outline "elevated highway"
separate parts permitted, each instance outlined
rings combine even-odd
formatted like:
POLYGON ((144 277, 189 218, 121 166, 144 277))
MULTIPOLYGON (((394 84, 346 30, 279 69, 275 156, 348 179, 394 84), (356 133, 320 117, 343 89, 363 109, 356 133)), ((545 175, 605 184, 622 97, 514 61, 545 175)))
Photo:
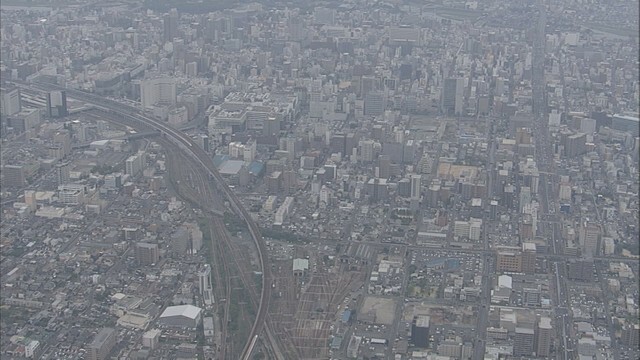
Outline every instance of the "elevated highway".
POLYGON ((244 360, 249 359, 257 342, 258 337, 265 323, 267 315, 269 299, 271 298, 271 280, 270 267, 265 265, 267 253, 266 246, 257 226, 246 209, 242 205, 239 199, 227 185, 210 158, 188 135, 164 123, 141 114, 135 107, 89 93, 52 84, 34 84, 16 83, 18 87, 35 89, 44 91, 65 90, 68 96, 93 105, 96 110, 100 110, 120 118, 124 121, 129 121, 159 131, 163 137, 177 146, 189 157, 204 168, 211 179, 215 181, 215 185, 228 201, 232 211, 245 222, 257 249, 260 268, 263 275, 259 304, 254 322, 248 337, 250 339, 244 348, 240 358, 244 360))

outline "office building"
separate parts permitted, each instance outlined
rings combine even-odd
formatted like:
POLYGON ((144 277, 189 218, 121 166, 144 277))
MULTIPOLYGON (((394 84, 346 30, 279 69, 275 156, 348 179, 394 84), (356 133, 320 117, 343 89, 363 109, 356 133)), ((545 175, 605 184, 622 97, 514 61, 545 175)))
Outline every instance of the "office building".
POLYGON ((523 306, 532 307, 536 307, 540 306, 541 302, 541 289, 539 285, 537 288, 524 288, 522 291, 523 297, 522 295, 523 306))
POLYGON ((115 174, 110 174, 105 176, 104 181, 104 187, 107 189, 112 190, 119 189, 122 185, 122 174, 120 173, 113 173, 115 174))
POLYGON ((510 272, 517 273, 521 272, 521 264, 522 258, 520 252, 516 250, 503 250, 497 252, 497 258, 496 265, 497 271, 502 272, 510 272))
POLYGON ((437 351, 438 355, 445 356, 451 358, 456 359, 460 358, 462 345, 461 343, 455 340, 446 340, 437 345, 437 351))
POLYGON ((53 137, 54 146, 62 146, 62 159, 70 154, 72 149, 71 138, 69 131, 65 130, 61 130, 56 133, 53 137))
POLYGON ((566 158, 573 158, 586 152, 586 134, 582 133, 578 133, 576 134, 568 135, 562 137, 566 158))
POLYGON ((70 162, 63 162, 65 163, 60 163, 55 166, 56 170, 56 174, 57 182, 58 185, 62 185, 68 183, 70 179, 70 170, 71 166, 70 162))
POLYGON ((636 349, 640 346, 640 324, 626 324, 622 330, 621 341, 625 346, 636 349))
POLYGON ((24 193, 25 204, 26 204, 31 212, 35 212, 37 209, 36 191, 32 190, 26 190, 24 193))
POLYGON ((22 187, 26 185, 26 180, 25 169, 23 165, 4 165, 1 172, 2 178, 2 182, 3 186, 9 187, 13 187, 17 188, 22 187))
POLYGON ((469 231, 468 236, 470 240, 475 241, 479 241, 481 237, 482 229, 482 219, 472 218, 471 218, 469 222, 469 231))
POLYGON ((522 250, 520 255, 521 257, 521 272, 527 274, 534 274, 536 269, 536 260, 537 248, 535 243, 529 242, 524 242, 522 245, 522 250))
POLYGON ((102 328, 94 338, 92 342, 88 347, 89 357, 90 360, 103 360, 108 359, 110 353, 116 344, 116 330, 112 328, 102 328))
POLYGON ((369 116, 377 116, 383 114, 386 107, 386 97, 384 93, 380 91, 370 91, 364 98, 364 115, 369 116))
POLYGON ((372 162, 374 158, 374 146, 375 144, 373 140, 360 140, 358 146, 359 144, 359 160, 363 162, 372 162))
POLYGON ((387 155, 379 155, 378 158, 378 172, 377 176, 380 178, 387 179, 390 177, 391 173, 390 174, 391 166, 391 160, 389 156, 387 155))
POLYGON ((580 228, 579 234, 579 238, 580 244, 582 248, 582 254, 586 256, 595 256, 600 254, 600 241, 601 229, 598 224, 590 223, 583 223, 580 228))
POLYGON ((163 16, 163 38, 165 42, 171 42, 178 34, 178 25, 179 15, 176 9, 172 8, 169 13, 163 16))
POLYGON ((410 198, 416 200, 420 200, 421 198, 421 184, 422 176, 413 174, 410 176, 411 186, 411 191, 410 198))
POLYGON ((529 328, 516 327, 513 342, 513 356, 531 356, 534 351, 534 343, 535 339, 534 334, 534 330, 529 328))
POLYGON ((137 242, 135 249, 135 255, 137 260, 140 265, 147 265, 156 264, 159 259, 159 251, 158 244, 142 242, 137 242))
POLYGON ((535 348, 537 357, 548 357, 550 353, 550 349, 552 341, 553 333, 553 329, 551 323, 551 319, 548 317, 541 317, 538 323, 536 330, 536 346, 535 348))
POLYGON ((455 221, 454 224, 454 231, 453 233, 454 237, 461 238, 466 238, 469 236, 470 230, 470 226, 469 221, 455 221))
POLYGON ((76 205, 84 203, 84 198, 86 192, 84 186, 78 186, 74 184, 59 185, 57 196, 58 196, 58 201, 63 204, 76 205))
POLYGON ((415 154, 417 146, 417 145, 414 140, 411 139, 406 141, 403 148, 403 163, 408 164, 413 164, 415 160, 415 154))
POLYGON ((140 84, 141 102, 143 108, 151 108, 155 106, 171 106, 175 105, 177 100, 176 92, 177 90, 175 78, 159 76, 142 80, 140 84))
POLYGON ((142 341, 143 346, 149 348, 150 350, 154 350, 158 345, 161 332, 159 329, 151 329, 143 334, 142 341))
POLYGON ((68 115, 66 92, 64 91, 53 91, 48 93, 47 94, 47 114, 49 118, 58 118, 63 117, 68 115))
POLYGON ((324 25, 330 25, 330 26, 335 24, 336 11, 335 9, 320 7, 315 7, 313 13, 314 23, 324 25))
POLYGON ((16 87, 0 87, 0 115, 8 116, 16 114, 21 111, 21 98, 20 89, 16 87))
POLYGON ((125 162, 125 173, 131 176, 135 176, 139 174, 144 168, 146 163, 146 156, 144 152, 141 152, 137 154, 130 156, 125 162))
POLYGON ((441 111, 446 114, 453 115, 458 115, 462 114, 463 104, 464 78, 446 78, 444 82, 441 95, 441 111))
POLYGON ((428 316, 420 315, 413 318, 411 333, 411 339, 414 346, 421 348, 427 348, 429 345, 429 339, 430 317, 428 316))
POLYGON ((611 128, 618 131, 627 132, 631 133, 635 137, 639 136, 640 126, 640 120, 637 116, 633 116, 621 114, 614 114, 611 119, 611 128))

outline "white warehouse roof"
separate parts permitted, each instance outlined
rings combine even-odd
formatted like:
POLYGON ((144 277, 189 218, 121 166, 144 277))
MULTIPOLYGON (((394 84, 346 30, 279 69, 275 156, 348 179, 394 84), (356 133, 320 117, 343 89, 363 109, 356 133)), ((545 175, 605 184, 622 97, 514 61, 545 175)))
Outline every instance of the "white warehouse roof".
POLYGON ((182 316, 190 318, 195 320, 198 316, 202 310, 201 308, 191 305, 180 305, 176 306, 168 306, 160 316, 160 318, 163 318, 177 316, 182 316))

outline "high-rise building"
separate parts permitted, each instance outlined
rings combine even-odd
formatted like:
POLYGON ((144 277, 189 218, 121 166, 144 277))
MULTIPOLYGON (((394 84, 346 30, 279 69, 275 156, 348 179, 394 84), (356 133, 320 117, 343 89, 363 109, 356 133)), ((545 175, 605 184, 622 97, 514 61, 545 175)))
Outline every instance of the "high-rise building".
POLYGON ((359 143, 359 159, 363 162, 372 162, 374 159, 374 141, 372 140, 361 140, 359 143))
POLYGON ((377 116, 383 114, 386 107, 386 97, 384 93, 380 91, 370 91, 364 98, 364 115, 377 116))
POLYGON ((522 262, 521 254, 516 250, 502 250, 497 252, 496 270, 500 272, 512 272, 517 273, 521 272, 521 260, 522 262))
POLYGON ((159 253, 158 244, 142 242, 138 242, 135 248, 135 252, 136 258, 141 265, 148 265, 157 263, 159 259, 159 253))
POLYGON ((146 157, 143 151, 137 154, 130 156, 125 162, 125 173, 131 176, 135 176, 143 170, 146 162, 146 157))
POLYGON ((536 355, 539 357, 548 357, 550 353, 550 350, 553 333, 553 329, 551 323, 551 319, 548 317, 541 317, 538 323, 536 330, 536 355))
POLYGON ((398 182, 397 192, 398 196, 405 197, 410 197, 411 193, 411 183, 410 179, 406 178, 404 178, 399 181, 398 182))
POLYGON ((437 351, 438 355, 444 356, 456 359, 460 358, 462 345, 461 343, 452 339, 453 340, 446 340, 438 344, 437 351))
POLYGON ((142 342, 143 346, 144 346, 152 350, 153 350, 157 347, 161 333, 162 332, 158 329, 153 329, 148 331, 143 334, 142 342))
POLYGON ((534 348, 534 343, 535 339, 534 334, 534 330, 529 328, 520 327, 516 327, 515 332, 513 344, 513 356, 529 356, 533 354, 534 348))
POLYGON ((640 127, 640 120, 638 116, 634 116, 618 114, 614 114, 611 119, 611 127, 612 129, 624 132, 628 132, 632 134, 632 136, 636 137, 639 135, 640 127))
POLYGON ((176 89, 176 83, 175 78, 158 76, 146 79, 141 81, 140 85, 141 103, 143 108, 147 108, 159 105, 166 106, 171 106, 175 105, 177 100, 176 89))
POLYGON ((411 193, 410 198, 416 200, 420 200, 421 198, 421 187, 422 175, 412 174, 410 178, 411 184, 411 193))
POLYGON ((94 338, 92 342, 89 346, 89 360, 104 360, 108 358, 108 356, 116 344, 116 333, 115 329, 111 328, 102 328, 98 334, 94 338))
POLYGON ((481 237, 482 229, 482 219, 472 218, 471 218, 469 222, 469 239, 473 241, 479 241, 481 237))
POLYGON ((582 133, 578 133, 576 134, 566 135, 562 137, 564 148, 565 153, 566 157, 571 158, 575 157, 582 154, 586 151, 586 134, 582 133))
POLYGON ((411 339, 413 343, 416 347, 425 348, 429 347, 429 339, 430 317, 428 316, 420 315, 413 318, 411 333, 411 339))
POLYGON ((534 274, 536 269, 536 260, 537 248, 535 243, 529 242, 525 242, 522 244, 521 261, 521 272, 527 274, 534 274))
POLYGON ((413 164, 415 159, 415 155, 416 147, 417 147, 414 140, 410 139, 404 144, 403 151, 403 163, 408 164, 413 164))
POLYGON ((454 222, 454 231, 453 233, 455 237, 463 238, 467 238, 469 236, 470 230, 470 226, 469 221, 463 221, 459 220, 454 222))
POLYGON ((53 139, 54 145, 58 145, 62 147, 62 152, 63 158, 67 156, 71 153, 72 148, 71 141, 71 136, 68 130, 61 130, 56 133, 53 137, 53 139))
POLYGON ((24 193, 25 202, 30 210, 30 211, 34 212, 37 210, 37 206, 36 193, 34 190, 26 190, 24 193))
POLYGON ((315 24, 330 25, 335 25, 336 10, 331 8, 320 7, 316 7, 313 12, 313 16, 315 24))
POLYGON ((16 87, 6 87, 2 86, 4 87, 0 87, 0 115, 4 115, 6 116, 13 115, 21 111, 21 98, 20 89, 16 87))
POLYGON ((54 91, 47 93, 47 113, 48 117, 52 118, 56 118, 63 117, 68 115, 66 92, 64 91, 54 91))
POLYGON ((4 165, 1 172, 2 178, 2 182, 3 186, 10 187, 14 187, 18 188, 26 185, 26 178, 25 169, 23 165, 4 165))
POLYGON ((378 158, 378 177, 385 179, 388 179, 390 176, 391 160, 389 156, 387 155, 379 155, 378 158))
POLYGON ((589 223, 584 223, 580 228, 579 236, 579 240, 583 251, 583 255, 588 256, 594 256, 599 255, 600 251, 600 240, 601 230, 599 224, 589 223))
POLYGON ((637 349, 640 344, 640 324, 627 324, 622 330, 621 342, 625 345, 631 348, 637 349))
POLYGON ((443 113, 448 114, 455 114, 457 115, 462 113, 463 104, 464 78, 446 78, 444 82, 441 95, 441 109, 443 113))
POLYGON ((169 13, 163 16, 163 38, 165 42, 169 42, 173 40, 177 36, 178 32, 178 25, 179 15, 176 9, 172 8, 169 13))
POLYGON ((70 162, 66 162, 62 163, 56 164, 56 176, 58 185, 60 185, 68 183, 70 179, 70 170, 71 166, 70 162))

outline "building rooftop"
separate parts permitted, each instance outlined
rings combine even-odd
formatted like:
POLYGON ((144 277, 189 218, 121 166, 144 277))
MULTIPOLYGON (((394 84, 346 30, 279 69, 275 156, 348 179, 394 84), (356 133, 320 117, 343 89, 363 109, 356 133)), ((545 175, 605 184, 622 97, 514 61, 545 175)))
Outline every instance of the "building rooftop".
POLYGON ((187 317, 192 319, 196 319, 198 317, 202 310, 201 308, 191 305, 179 305, 175 306, 170 306, 166 308, 164 312, 160 316, 160 318, 163 318, 177 316, 182 316, 187 317))

